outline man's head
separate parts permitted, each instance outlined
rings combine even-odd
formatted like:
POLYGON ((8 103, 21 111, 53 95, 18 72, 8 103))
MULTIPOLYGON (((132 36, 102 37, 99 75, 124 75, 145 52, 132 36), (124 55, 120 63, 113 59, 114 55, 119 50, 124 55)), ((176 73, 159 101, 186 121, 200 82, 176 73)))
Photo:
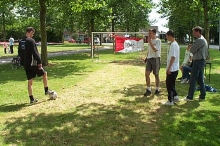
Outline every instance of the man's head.
POLYGON ((193 33, 193 36, 197 38, 201 36, 202 32, 202 28, 199 26, 197 26, 192 29, 193 33))
POLYGON ((166 34, 166 37, 168 41, 173 41, 175 37, 174 31, 173 30, 169 30, 166 34))
POLYGON ((148 33, 150 38, 156 38, 156 29, 151 28, 150 30, 149 28, 149 33, 148 33))
POLYGON ((26 30, 26 36, 32 38, 34 34, 35 31, 33 27, 28 27, 26 30))

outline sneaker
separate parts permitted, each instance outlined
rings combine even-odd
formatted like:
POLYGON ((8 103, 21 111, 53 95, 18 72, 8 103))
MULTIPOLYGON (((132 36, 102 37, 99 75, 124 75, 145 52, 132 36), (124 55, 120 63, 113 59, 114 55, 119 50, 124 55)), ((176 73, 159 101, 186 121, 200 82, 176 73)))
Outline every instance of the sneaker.
POLYGON ((181 100, 188 101, 193 101, 193 99, 190 99, 186 97, 181 100))
POLYGON ((155 90, 155 93, 153 93, 157 95, 161 92, 159 90, 155 90))
POLYGON ((36 99, 32 100, 31 99, 30 104, 38 103, 37 102, 39 101, 36 99))
POLYGON ((187 78, 181 80, 181 84, 186 83, 187 82, 187 78))
POLYGON ((189 84, 189 80, 188 80, 184 83, 189 84))
POLYGON ((175 103, 171 102, 169 100, 166 102, 162 104, 165 105, 173 106, 174 104, 175 103))
POLYGON ((148 96, 151 95, 151 91, 147 90, 146 91, 144 94, 144 96, 148 96))
POLYGON ((48 95, 54 92, 53 90, 49 90, 49 88, 47 92, 45 92, 45 95, 48 95))
POLYGON ((178 96, 174 96, 174 103, 177 102, 179 102, 180 101, 178 96))
POLYGON ((182 80, 182 77, 181 77, 176 80, 182 80))

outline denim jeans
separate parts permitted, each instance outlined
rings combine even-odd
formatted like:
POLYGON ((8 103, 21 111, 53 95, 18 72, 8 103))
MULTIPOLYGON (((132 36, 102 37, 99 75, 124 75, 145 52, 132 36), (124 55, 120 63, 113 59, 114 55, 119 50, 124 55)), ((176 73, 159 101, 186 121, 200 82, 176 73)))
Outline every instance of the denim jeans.
POLYGON ((190 82, 188 83, 190 83, 187 97, 189 99, 193 99, 194 93, 196 89, 196 85, 198 82, 199 86, 200 92, 199 98, 204 99, 205 99, 206 93, 204 81, 204 72, 205 60, 193 60, 193 64, 192 66, 190 82))
POLYGON ((189 80, 190 79, 190 75, 192 68, 188 66, 183 66, 183 74, 182 78, 184 79, 187 78, 189 80))

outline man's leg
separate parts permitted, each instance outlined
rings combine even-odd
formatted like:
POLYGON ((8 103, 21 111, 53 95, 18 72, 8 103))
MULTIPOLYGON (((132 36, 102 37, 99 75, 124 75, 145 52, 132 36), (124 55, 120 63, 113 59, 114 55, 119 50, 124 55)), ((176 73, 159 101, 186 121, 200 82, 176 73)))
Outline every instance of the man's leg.
POLYGON ((31 80, 28 80, 28 92, 29 96, 33 96, 32 89, 33 79, 29 79, 31 80))
POLYGON ((44 87, 48 87, 47 74, 47 73, 46 71, 43 75, 43 81, 44 87))
POLYGON ((146 83, 147 87, 150 87, 150 71, 145 71, 145 75, 146 83))
MULTIPOLYGON (((160 87, 160 79, 158 74, 155 74, 155 78, 156 88, 158 88, 160 87)), ((156 89, 158 90, 160 89, 156 89)))

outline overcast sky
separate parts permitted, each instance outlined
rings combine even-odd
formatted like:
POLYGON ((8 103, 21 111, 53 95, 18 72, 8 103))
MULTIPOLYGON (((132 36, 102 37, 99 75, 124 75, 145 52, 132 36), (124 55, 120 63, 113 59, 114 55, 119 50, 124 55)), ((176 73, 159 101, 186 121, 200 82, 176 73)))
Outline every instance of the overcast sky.
MULTIPOLYGON (((160 14, 159 14, 155 11, 157 11, 157 9, 153 9, 151 13, 149 15, 149 19, 152 20, 156 19, 158 21, 155 23, 151 25, 156 26, 158 26, 158 30, 161 31, 162 31, 166 32, 170 29, 163 27, 163 25, 168 23, 168 19, 167 21, 166 18, 160 18, 160 14)), ((153 0, 154 3, 157 3, 161 0, 153 0)))

